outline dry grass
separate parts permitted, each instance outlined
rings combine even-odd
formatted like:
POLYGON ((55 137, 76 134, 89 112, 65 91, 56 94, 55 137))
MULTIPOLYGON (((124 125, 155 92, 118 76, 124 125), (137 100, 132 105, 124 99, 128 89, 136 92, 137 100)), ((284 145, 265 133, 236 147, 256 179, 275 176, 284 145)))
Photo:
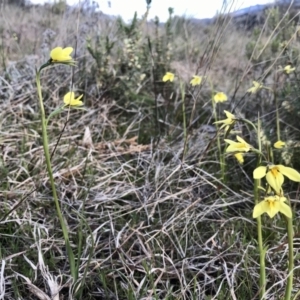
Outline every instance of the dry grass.
MULTIPOLYGON (((162 85, 159 79, 171 67, 187 81, 197 72, 213 79, 214 89, 232 95, 230 104, 222 105, 222 109, 233 109, 243 101, 236 111, 240 114, 246 113, 255 120, 259 110, 267 127, 274 123, 274 102, 262 102, 263 95, 256 98, 244 94, 256 74, 262 74, 266 69, 246 59, 246 45, 254 39, 251 34, 238 31, 226 20, 204 29, 179 18, 171 26, 172 39, 161 25, 158 36, 154 24, 137 23, 136 48, 142 68, 128 69, 129 54, 124 52, 124 32, 120 34, 117 22, 97 15, 87 16, 79 12, 56 14, 49 8, 38 7, 27 11, 9 5, 1 7, 0 29, 1 33, 0 52, 2 60, 0 78, 0 203, 2 213, 0 219, 1 248, 0 299, 204 299, 258 299, 259 264, 256 240, 256 222, 252 219, 253 201, 253 184, 252 173, 255 157, 249 154, 243 167, 230 157, 226 158, 226 182, 221 180, 220 165, 210 104, 211 87, 207 81, 201 89, 186 88, 186 114, 193 117, 188 133, 188 150, 183 159, 184 148, 181 93, 178 82, 174 85, 162 85), (69 227, 70 240, 75 254, 79 277, 78 282, 72 282, 63 237, 56 214, 44 160, 35 82, 35 67, 48 60, 49 50, 57 45, 71 45, 75 47, 78 66, 71 74, 65 66, 56 66, 43 73, 42 84, 47 114, 59 106, 63 95, 73 84, 77 93, 83 93, 87 111, 65 111, 51 120, 48 129, 54 174, 62 210, 69 227), (102 40, 107 37, 116 44, 106 65, 107 51, 102 40), (98 62, 87 49, 88 38, 95 53, 99 50, 98 62), (148 44, 147 36, 151 40, 152 53, 142 54, 148 44), (135 80, 144 71, 147 77, 146 82, 140 83, 135 80), (170 55, 169 60, 159 61, 168 51, 170 55)), ((280 218, 271 221, 266 218, 264 224, 264 237, 268 247, 266 258, 268 277, 268 299, 281 299, 285 288, 287 245, 284 220, 280 218)), ((295 229, 295 293, 298 288, 299 236, 295 229)), ((254 143, 253 133, 246 125, 239 125, 239 130, 254 143)), ((297 129, 291 122, 287 136, 297 140, 297 129)), ((298 193, 290 193, 294 207, 298 207, 298 193)), ((265 128, 269 139, 273 138, 270 127, 265 128)), ((295 212, 295 225, 299 225, 299 214, 295 212)))

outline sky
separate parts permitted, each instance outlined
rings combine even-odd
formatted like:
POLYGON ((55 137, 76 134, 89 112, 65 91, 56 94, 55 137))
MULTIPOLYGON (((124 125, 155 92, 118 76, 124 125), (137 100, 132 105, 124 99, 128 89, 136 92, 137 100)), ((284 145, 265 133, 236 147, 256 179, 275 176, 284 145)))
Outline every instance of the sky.
MULTIPOLYGON (((170 7, 174 8, 174 14, 182 16, 183 15, 198 18, 210 18, 216 15, 216 12, 221 10, 222 6, 224 0, 152 0, 149 19, 153 19, 157 15, 161 21, 165 21, 168 17, 168 8, 170 7), (201 2, 206 3, 201 5, 201 2)), ((137 11, 139 17, 140 16, 145 13, 146 7, 146 0, 93 0, 98 3, 101 11, 106 14, 115 15, 119 15, 126 21, 132 18, 135 11, 137 11)), ((263 4, 273 2, 272 0, 227 0, 228 6, 232 4, 232 8, 230 11, 247 7, 258 4, 263 4)), ((68 4, 72 5, 84 2, 82 0, 67 0, 68 4)), ((29 0, 33 3, 53 2, 56 0, 29 0)))

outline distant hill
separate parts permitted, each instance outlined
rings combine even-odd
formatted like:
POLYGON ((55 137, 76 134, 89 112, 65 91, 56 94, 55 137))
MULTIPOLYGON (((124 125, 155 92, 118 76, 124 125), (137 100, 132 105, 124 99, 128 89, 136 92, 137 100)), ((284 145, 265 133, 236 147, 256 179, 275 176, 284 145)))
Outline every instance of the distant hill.
MULTIPOLYGON (((279 0, 272 3, 255 5, 237 10, 229 13, 229 15, 232 19, 233 23, 239 28, 250 30, 255 26, 264 24, 265 20, 265 12, 269 9, 273 7, 279 7, 285 10, 290 6, 292 0, 279 0)), ((219 16, 209 19, 210 18, 204 19, 196 19, 194 18, 190 20, 196 24, 209 25, 213 24, 217 20, 219 16)), ((300 6, 300 0, 295 0, 291 6, 291 10, 290 11, 292 15, 294 15, 299 12, 300 6)))

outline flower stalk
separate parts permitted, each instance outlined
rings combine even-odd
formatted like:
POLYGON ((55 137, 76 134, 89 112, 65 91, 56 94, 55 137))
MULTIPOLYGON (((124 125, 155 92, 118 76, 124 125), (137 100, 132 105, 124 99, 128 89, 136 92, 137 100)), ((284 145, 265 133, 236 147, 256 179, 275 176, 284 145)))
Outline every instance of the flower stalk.
POLYGON ((43 68, 42 66, 38 72, 37 70, 36 77, 37 91, 39 100, 40 116, 41 119, 42 133, 43 146, 46 163, 47 169, 48 174, 52 191, 52 193, 55 204, 57 215, 59 219, 65 242, 69 263, 70 265, 71 275, 74 281, 78 280, 77 279, 77 274, 75 266, 75 260, 73 251, 70 244, 67 226, 63 217, 60 206, 56 189, 51 164, 47 131, 47 123, 44 106, 42 95, 40 79, 40 73, 43 68))
MULTIPOLYGON (((257 222, 257 232, 258 244, 260 260, 260 290, 259 292, 260 296, 260 300, 261 300, 265 299, 266 283, 266 276, 265 257, 267 249, 268 248, 264 248, 263 243, 262 230, 262 226, 261 215, 256 218, 257 222)), ((254 179, 254 195, 255 204, 256 206, 259 202, 259 193, 260 179, 254 179)), ((256 132, 257 132, 258 147, 258 151, 261 152, 262 148, 260 137, 260 121, 258 118, 258 124, 256 132)), ((257 168, 261 163, 261 155, 257 155, 257 168)), ((252 124, 255 129, 256 129, 254 125, 255 124, 252 124)))

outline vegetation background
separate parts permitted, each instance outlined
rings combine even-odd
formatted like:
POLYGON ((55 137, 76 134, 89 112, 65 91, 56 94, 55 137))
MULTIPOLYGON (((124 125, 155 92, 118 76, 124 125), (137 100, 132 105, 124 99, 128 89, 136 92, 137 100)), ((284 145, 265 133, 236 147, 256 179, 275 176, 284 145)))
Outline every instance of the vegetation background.
MULTIPOLYGON (((280 133, 287 146, 283 151, 274 153, 275 160, 300 170, 299 147, 299 34, 297 7, 283 5, 265 9, 260 19, 244 19, 237 21, 228 6, 209 24, 174 16, 171 7, 169 20, 163 25, 158 19, 148 20, 145 2, 145 17, 138 19, 135 15, 129 25, 121 20, 92 11, 70 8, 62 1, 42 6, 27 6, 21 1, 1 1, 0 8, 0 190, 1 219, 0 224, 1 246, 0 299, 8 299, 204 299, 258 299, 259 265, 256 237, 256 221, 251 217, 254 205, 252 172, 255 167, 255 157, 248 154, 242 166, 231 156, 225 158, 225 178, 221 175, 220 156, 216 141, 217 128, 212 124, 217 119, 224 119, 224 109, 255 122, 260 118, 263 130, 261 139, 266 149, 277 140, 277 121, 280 125, 280 133), (63 213, 68 223, 71 243, 77 259, 78 281, 72 282, 63 238, 56 215, 44 162, 35 79, 36 68, 48 60, 50 50, 57 46, 72 46, 75 50, 73 56, 78 63, 71 73, 66 66, 56 66, 46 71, 41 78, 47 115, 60 105, 64 94, 73 88, 76 94, 84 94, 85 111, 69 110, 51 119, 48 128, 53 167, 63 213), (226 93, 228 101, 218 105, 214 116, 212 106, 212 96, 219 91, 226 93), (273 91, 264 89, 254 95, 246 93, 254 80, 261 82, 273 91), (192 87, 189 83, 193 75, 206 76, 200 86, 192 87), (164 83, 161 78, 167 71, 176 73, 176 81, 164 83), (296 67, 295 73, 287 74, 282 70, 287 64, 296 67)), ((287 269, 287 249, 284 218, 264 219, 264 239, 267 243, 268 299, 283 298, 287 269)), ((294 295, 300 287, 299 268, 299 201, 298 184, 284 185, 295 209, 295 272, 294 295)), ((257 143, 254 134, 246 125, 238 124, 235 130, 252 144, 257 143)))

